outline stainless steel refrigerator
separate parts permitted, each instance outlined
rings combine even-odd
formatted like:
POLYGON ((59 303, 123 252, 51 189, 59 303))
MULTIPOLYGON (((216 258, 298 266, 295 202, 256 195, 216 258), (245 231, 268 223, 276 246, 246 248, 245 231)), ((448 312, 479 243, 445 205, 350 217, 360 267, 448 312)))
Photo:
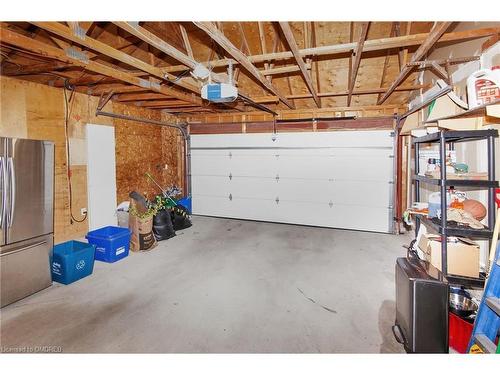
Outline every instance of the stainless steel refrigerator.
POLYGON ((53 245, 54 159, 54 143, 47 141, 43 141, 0 137, 0 308, 28 296, 51 285, 50 261, 53 245))

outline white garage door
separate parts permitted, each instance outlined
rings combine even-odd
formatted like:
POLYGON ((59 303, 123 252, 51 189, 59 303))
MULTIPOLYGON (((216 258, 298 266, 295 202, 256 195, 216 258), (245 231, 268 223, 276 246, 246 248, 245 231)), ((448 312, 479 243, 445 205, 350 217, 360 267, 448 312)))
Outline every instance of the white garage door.
POLYGON ((379 131, 350 131, 294 133, 279 133, 274 141, 272 134, 237 134, 191 135, 192 193, 194 214, 212 216, 266 221, 392 233, 393 169, 393 138, 389 130, 379 131))

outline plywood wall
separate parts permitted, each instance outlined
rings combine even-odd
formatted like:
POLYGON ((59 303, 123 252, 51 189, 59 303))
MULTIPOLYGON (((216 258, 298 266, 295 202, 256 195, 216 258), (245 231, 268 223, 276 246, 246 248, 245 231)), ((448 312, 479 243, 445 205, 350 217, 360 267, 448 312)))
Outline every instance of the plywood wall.
MULTIPOLYGON (((94 116, 98 98, 76 93, 72 98, 68 108, 68 125, 72 182, 72 193, 73 216, 81 220, 80 209, 87 206, 87 162, 85 128, 87 123, 111 126, 115 126, 116 142, 116 150, 117 198, 119 202, 126 199, 130 190, 135 190, 151 195, 157 192, 153 185, 147 182, 144 176, 144 171, 148 171, 158 177, 158 181, 164 186, 181 183, 178 172, 178 156, 179 152, 177 139, 171 132, 158 126, 94 116)), ((71 223, 69 204, 69 193, 66 166, 67 161, 64 122, 65 116, 64 93, 62 89, 1 76, 0 81, 1 85, 0 98, 0 136, 50 140, 55 143, 55 192, 54 231, 56 243, 84 236, 88 230, 87 221, 71 223)), ((161 119, 161 114, 155 111, 109 102, 103 110, 117 113, 128 114, 139 117, 161 119)))
MULTIPOLYGON (((178 185, 182 182, 177 177, 177 156, 179 152, 177 145, 177 135, 175 131, 160 126, 148 124, 141 124, 125 120, 115 119, 116 155, 117 195, 118 202, 127 201, 129 192, 134 190, 150 198, 161 192, 157 186, 144 176, 148 171, 157 181, 161 185, 166 187, 174 184, 178 185)), ((114 112, 147 119, 162 120, 162 115, 160 111, 154 111, 133 106, 128 106, 118 103, 113 103, 114 112)))

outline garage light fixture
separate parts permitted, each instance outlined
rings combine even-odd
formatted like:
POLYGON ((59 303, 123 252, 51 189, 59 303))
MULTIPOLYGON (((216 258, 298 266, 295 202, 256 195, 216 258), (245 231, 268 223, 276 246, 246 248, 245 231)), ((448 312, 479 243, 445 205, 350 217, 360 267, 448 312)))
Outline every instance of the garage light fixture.
POLYGON ((206 80, 210 75, 210 70, 207 69, 203 64, 199 63, 197 64, 196 64, 191 74, 195 79, 204 80, 206 80))

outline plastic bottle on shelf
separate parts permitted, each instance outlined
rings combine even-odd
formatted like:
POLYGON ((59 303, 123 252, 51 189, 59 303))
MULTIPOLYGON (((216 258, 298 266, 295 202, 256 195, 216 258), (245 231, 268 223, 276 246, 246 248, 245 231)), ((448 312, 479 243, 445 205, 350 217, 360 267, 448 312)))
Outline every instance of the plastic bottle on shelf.
POLYGON ((426 172, 430 173, 435 171, 437 166, 435 158, 429 158, 428 160, 426 172))
POLYGON ((470 109, 493 102, 500 99, 500 66, 495 66, 490 69, 481 69, 471 74, 467 80, 467 93, 469 109, 470 109))
MULTIPOLYGON (((441 216, 441 197, 440 192, 434 192, 429 195, 428 208, 428 218, 433 218, 435 217, 440 218, 441 216)), ((451 196, 449 190, 446 195, 446 199, 447 207, 449 207, 451 203, 451 196)))

